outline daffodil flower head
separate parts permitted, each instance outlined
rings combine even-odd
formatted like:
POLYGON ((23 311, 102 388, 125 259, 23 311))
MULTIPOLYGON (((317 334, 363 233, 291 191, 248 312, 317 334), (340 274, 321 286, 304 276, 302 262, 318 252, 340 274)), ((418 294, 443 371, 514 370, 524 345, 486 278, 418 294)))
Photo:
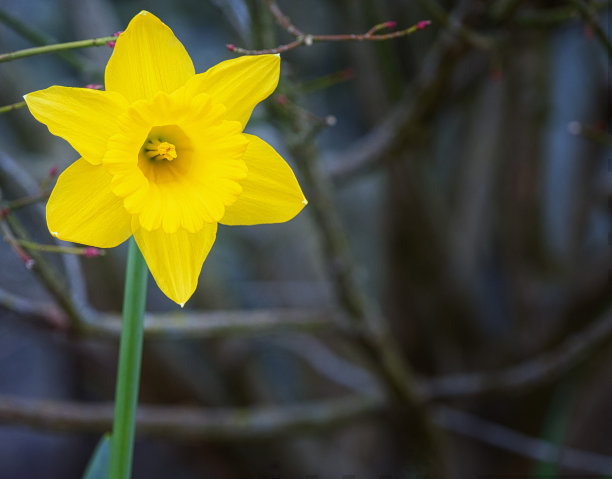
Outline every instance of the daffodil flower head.
POLYGON ((270 95, 278 83, 280 60, 278 55, 245 56, 223 62, 197 75, 189 55, 170 29, 151 13, 144 11, 134 17, 118 38, 105 72, 105 91, 55 86, 26 95, 25 100, 33 116, 48 127, 50 132, 67 140, 81 157, 61 174, 47 204, 47 224, 51 233, 60 239, 102 248, 117 246, 133 235, 158 286, 172 300, 183 305, 194 292, 203 263, 215 240, 218 224, 247 225, 288 221, 300 212, 306 201, 292 170, 268 143, 243 131, 255 105, 270 95))

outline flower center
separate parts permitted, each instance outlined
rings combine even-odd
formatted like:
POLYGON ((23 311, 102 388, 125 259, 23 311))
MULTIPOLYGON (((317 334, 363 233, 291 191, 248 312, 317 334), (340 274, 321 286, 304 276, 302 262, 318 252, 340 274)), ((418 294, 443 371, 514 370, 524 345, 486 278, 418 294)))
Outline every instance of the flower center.
POLYGON ((146 156, 151 159, 158 160, 166 160, 171 161, 176 158, 177 158, 177 154, 175 145, 166 141, 162 141, 159 139, 155 138, 153 139, 149 139, 145 142, 144 147, 144 151, 146 156))
POLYGON ((182 129, 176 125, 161 125, 151 129, 139 152, 138 166, 148 180, 158 184, 179 182, 186 179, 191 165, 193 148, 190 141, 182 129))

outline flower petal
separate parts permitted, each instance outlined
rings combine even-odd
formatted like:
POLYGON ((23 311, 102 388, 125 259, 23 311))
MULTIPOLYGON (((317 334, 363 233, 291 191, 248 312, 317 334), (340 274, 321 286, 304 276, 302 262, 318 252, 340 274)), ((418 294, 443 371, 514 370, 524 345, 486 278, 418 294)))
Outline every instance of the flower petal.
POLYGON ((217 228, 217 223, 206 224, 200 231, 193 233, 180 229, 173 233, 166 233, 161 228, 151 231, 141 228, 136 218, 133 222, 134 228, 134 236, 138 245, 157 284, 163 293, 171 299, 182 306, 192 295, 196 288, 198 279, 203 263, 215 240, 217 228))
POLYGON ((143 10, 131 20, 126 30, 119 35, 112 55, 107 65, 105 73, 106 90, 119 92, 131 102, 141 99, 151 98, 159 91, 170 93, 184 84, 191 77, 195 74, 193 64, 186 50, 170 29, 154 15, 143 10))
POLYGON ((243 190, 236 202, 226 208, 226 213, 220 222, 227 225, 249 225, 265 223, 275 223, 288 221, 298 214, 307 203, 293 172, 289 166, 271 146, 256 136, 250 135, 245 135, 250 140, 243 158, 248 168, 247 178, 240 181, 243 190))
POLYGON ((214 101, 222 103, 227 109, 226 120, 239 120, 244 128, 255 106, 273 92, 278 84, 280 69, 280 55, 257 55, 255 56, 245 56, 225 61, 220 63, 201 74, 196 75, 186 84, 187 94, 194 95, 205 92, 211 96, 214 101))
POLYGON ((84 158, 92 164, 100 164, 106 148, 107 141, 117 128, 115 122, 117 117, 127 109, 127 102, 122 96, 116 93, 83 88, 73 88, 56 86, 27 94, 24 98, 30 111, 35 118, 46 125, 51 133, 67 140, 80 154, 84 158))
POLYGON ((111 177, 102 166, 92 165, 83 159, 79 159, 69 167, 60 175, 47 204, 46 210, 47 224, 50 232, 59 239, 102 248, 114 247, 121 243, 131 236, 131 217, 124 209, 122 199, 113 194, 110 187, 111 177))

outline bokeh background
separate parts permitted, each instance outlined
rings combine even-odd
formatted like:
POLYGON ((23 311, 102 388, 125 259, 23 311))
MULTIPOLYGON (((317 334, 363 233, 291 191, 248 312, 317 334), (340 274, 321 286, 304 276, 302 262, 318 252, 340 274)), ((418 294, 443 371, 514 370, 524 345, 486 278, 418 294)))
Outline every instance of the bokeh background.
MULTIPOLYGON (((426 462, 441 477, 559 477, 565 474, 612 475, 612 338, 610 260, 610 198, 612 182, 610 2, 511 0, 449 2, 350 0, 294 2, 279 0, 278 6, 304 33, 363 33, 380 22, 395 21, 399 30, 429 19, 432 25, 411 35, 382 42, 318 42, 283 53, 279 90, 256 110, 246 130, 268 140, 292 165, 311 204, 289 224, 223 228, 204 266, 196 294, 181 312, 149 282, 148 311, 172 325, 188 318, 198 324, 238 321, 239 326, 174 333, 171 327, 145 341, 140 403, 161 408, 145 412, 152 421, 174 411, 196 411, 210 428, 182 416, 143 435, 136 443, 134 478, 336 478, 423 477, 426 462), (404 391, 393 374, 393 358, 408 385, 404 391)), ((95 259, 46 253, 30 271, 6 241, 0 245, 0 478, 79 478, 105 426, 106 410, 78 409, 113 401, 117 340, 100 322, 115 323, 122 304, 125 244, 95 259), (45 281, 40 270, 44 261, 50 272, 45 281)), ((294 38, 275 23, 265 0, 223 1, 0 0, 0 51, 7 52, 42 44, 106 36, 122 29, 142 8, 153 12, 172 28, 192 57, 197 73, 236 55, 224 48, 227 43, 250 49, 275 47, 294 38)), ((54 164, 62 170, 79 156, 23 109, 0 115, 0 185, 3 203, 39 192, 54 164)), ((103 82, 103 70, 112 50, 105 46, 0 63, 0 105, 17 103, 25 93, 52 85, 79 86, 103 82)), ((44 222, 43 201, 9 214, 24 228, 2 219, 13 235, 52 244, 44 222)))

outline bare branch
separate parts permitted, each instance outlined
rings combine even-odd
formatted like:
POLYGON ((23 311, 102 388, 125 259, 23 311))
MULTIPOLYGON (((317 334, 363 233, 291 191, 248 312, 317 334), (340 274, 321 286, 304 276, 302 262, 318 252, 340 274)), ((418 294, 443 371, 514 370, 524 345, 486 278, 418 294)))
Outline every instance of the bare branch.
MULTIPOLYGON (((193 338, 216 337, 232 334, 256 334, 289 330, 316 331, 332 327, 343 328, 346 321, 338 311, 289 309, 274 309, 270 310, 164 313, 148 314, 145 320, 145 338, 174 338, 189 337, 193 338)), ((39 275, 46 286, 71 319, 71 325, 74 330, 86 335, 102 338, 119 338, 121 320, 119 315, 98 312, 92 308, 87 299, 84 280, 78 260, 72 255, 62 255, 67 273, 68 287, 64 287, 55 272, 35 247, 28 251, 36 261, 36 267, 32 270, 39 275)), ((4 176, 11 184, 16 185, 29 197, 34 198, 39 188, 29 174, 8 156, 0 153, 0 177, 4 176)), ((26 238, 25 230, 15 216, 11 215, 5 218, 10 221, 11 226, 17 229, 20 237, 26 238)), ((22 309, 23 302, 11 302, 7 296, 6 306, 12 309, 22 309)), ((15 239, 14 244, 17 248, 21 248, 20 242, 15 239)), ((6 226, 0 219, 0 226, 6 226)), ((79 252, 87 254, 87 249, 79 252)), ((43 211, 39 208, 41 216, 43 211)))
POLYGON ((421 439, 415 452, 422 467, 434 474, 442 468, 437 431, 428 414, 410 365, 406 363, 395 340, 390 332, 386 321, 379 312, 374 302, 363 290, 357 279, 356 268, 349 247, 348 239, 334 201, 330 179, 320 170, 319 155, 313 136, 317 129, 309 125, 305 125, 299 112, 289 115, 277 109, 275 113, 283 120, 278 122, 286 135, 288 148, 300 172, 309 196, 310 210, 318 227, 324 260, 339 303, 353 324, 354 334, 351 338, 353 346, 360 347, 383 384, 387 393, 401 408, 398 417, 408 429, 421 439))
POLYGON ((444 39, 433 46, 412 86, 406 89, 404 96, 387 116, 385 120, 357 141, 346 151, 338 155, 328 168, 328 173, 335 183, 340 184, 367 173, 389 161, 404 157, 395 153, 405 150, 408 146, 421 140, 423 135, 420 129, 447 98, 448 87, 454 67, 467 50, 444 39))
POLYGON ((532 437, 498 424, 484 420, 474 415, 459 410, 446 407, 438 407, 435 411, 435 418, 439 425, 445 429, 476 440, 489 445, 527 457, 541 461, 558 464, 578 471, 608 475, 612 468, 612 457, 573 448, 560 446, 548 442, 541 439, 532 437))
POLYGON ((277 338, 266 339, 266 344, 272 343, 287 350, 304 360, 315 370, 337 384, 350 388, 354 391, 369 395, 380 394, 378 381, 369 371, 341 357, 333 350, 311 335, 295 333, 277 338))
MULTIPOLYGON (((241 408, 213 408, 207 409, 192 407, 139 405, 137 413, 136 433, 143 436, 159 436, 165 439, 204 439, 212 441, 258 440, 302 432, 313 432, 342 425, 381 410, 383 404, 381 400, 360 395, 349 395, 336 399, 306 402, 284 406, 268 406, 241 408)), ((112 426, 113 407, 111 403, 85 403, 0 396, 0 423, 22 425, 37 429, 54 431, 100 433, 108 432, 112 426)))
POLYGON ((405 29, 384 34, 377 33, 382 29, 395 27, 395 22, 386 22, 376 25, 363 34, 332 34, 325 35, 309 34, 305 33, 293 24, 288 17, 284 15, 280 8, 274 0, 268 0, 268 7, 280 26, 292 35, 296 37, 294 41, 268 49, 250 50, 238 47, 232 44, 227 45, 228 50, 238 53, 248 55, 275 54, 287 51, 302 45, 309 46, 316 42, 359 41, 382 41, 409 35, 425 28, 430 25, 431 22, 427 20, 421 21, 412 26, 405 29))
POLYGON ((270 11, 277 21, 279 25, 292 35, 296 36, 304 36, 305 34, 293 24, 287 16, 285 16, 278 6, 276 0, 268 0, 267 2, 270 11))
POLYGON ((515 391, 532 387, 553 380, 566 371, 578 364, 612 338, 612 312, 609 312, 588 326, 581 332, 569 338, 555 350, 543 353, 535 357, 508 368, 498 371, 461 374, 427 380, 422 383, 424 394, 428 399, 456 398, 467 397, 492 393, 515 391))
MULTIPOLYGON (((512 22, 524 28, 531 28, 540 29, 557 27, 565 23, 578 19, 580 15, 574 7, 563 5, 548 8, 536 9, 527 9, 523 12, 518 12, 512 20, 512 22)), ((592 12, 599 11, 609 8, 612 4, 609 0, 595 1, 590 3, 589 7, 592 12)), ((499 20, 505 20, 503 17, 499 20)))
POLYGON ((592 28, 594 33, 606 51, 611 60, 612 58, 612 44, 597 20, 596 15, 596 11, 589 5, 585 2, 581 0, 569 0, 569 2, 579 13, 585 22, 592 28))
POLYGON ((57 329, 64 329, 68 327, 68 319, 65 313, 53 303, 34 300, 13 294, 0 288, 0 305, 5 308, 22 315, 34 318, 39 321, 44 325, 57 329))
MULTIPOLYGON (((311 434, 335 428, 381 412, 385 404, 380 399, 361 395, 348 395, 341 398, 306 402, 285 406, 277 406, 237 408, 205 408, 169 406, 140 405, 137 414, 136 432, 140 436, 155 436, 170 440, 205 440, 213 442, 248 441, 277 438, 298 433, 311 434)), ((595 473, 608 473, 612 468, 612 457, 572 448, 560 447, 459 410, 446 407, 437 407, 434 412, 436 422, 445 429, 493 446, 541 461, 557 462, 566 467, 580 471, 595 473)), ((104 433, 109 431, 112 423, 113 406, 109 403, 81 403, 52 400, 29 399, 10 396, 0 396, 0 423, 25 426, 40 430, 79 433, 104 433)))
MULTIPOLYGON (((144 321, 144 333, 146 339, 165 338, 207 338, 246 334, 258 334, 283 331, 294 331, 298 330, 312 332, 339 326, 344 322, 338 312, 321 310, 281 309, 269 310, 197 312, 155 313, 146 313, 144 321)), ((97 317, 93 320, 87 320, 82 326, 83 334, 103 338, 119 338, 121 326, 121 318, 119 314, 98 313, 97 317)))

